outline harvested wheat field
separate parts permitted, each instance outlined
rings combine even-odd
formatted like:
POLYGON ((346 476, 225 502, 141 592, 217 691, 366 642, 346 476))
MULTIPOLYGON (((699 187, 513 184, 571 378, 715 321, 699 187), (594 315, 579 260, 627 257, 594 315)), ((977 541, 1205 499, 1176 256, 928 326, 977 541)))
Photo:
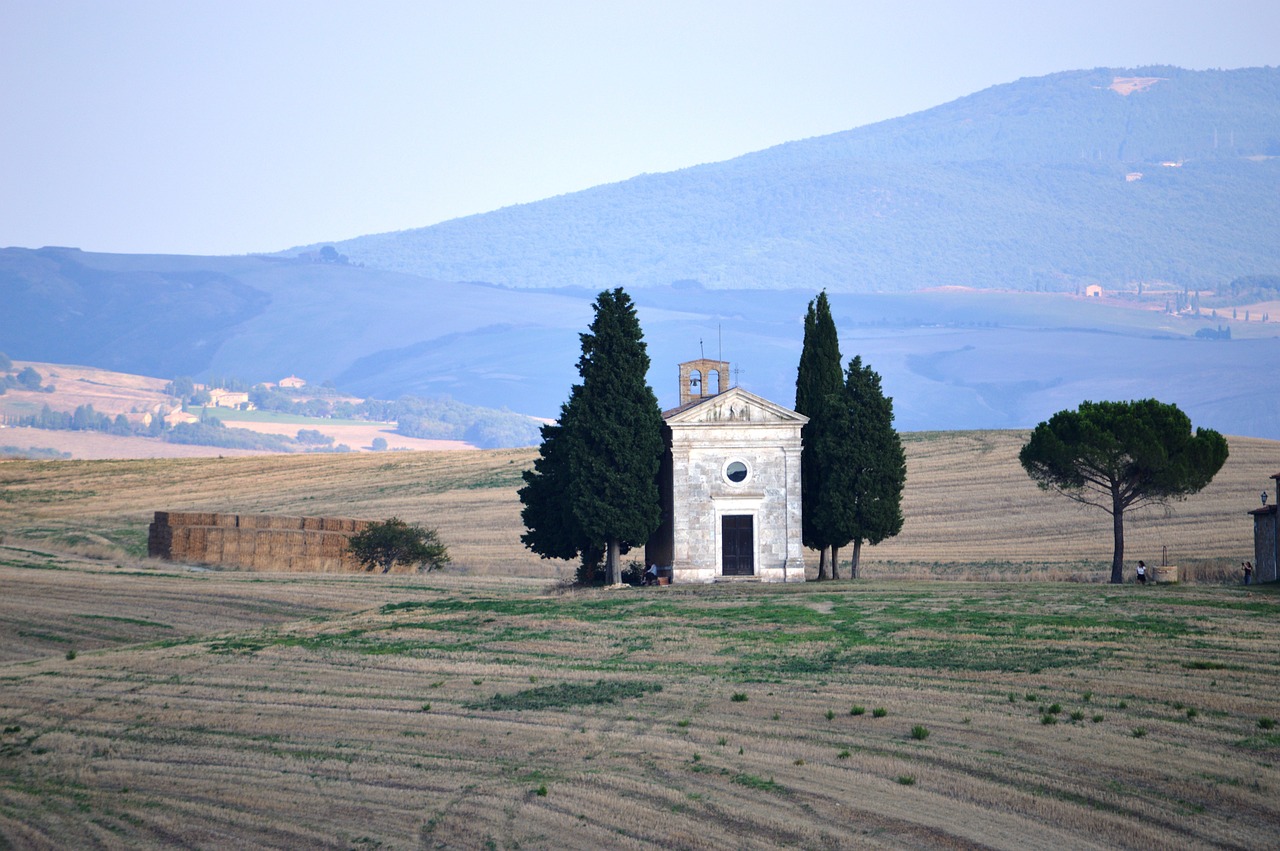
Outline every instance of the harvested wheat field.
MULTIPOLYGON (((455 571, 557 578, 573 576, 573 565, 540 560, 520 544, 519 474, 533 463, 535 449, 379 454, 375 453, 101 461, 0 461, 0 534, 104 557, 145 556, 147 526, 156 510, 382 519, 394 515, 438 529, 457 564, 455 571)), ((1057 579, 1104 581, 1109 575, 1112 542, 1109 514, 1039 490, 1018 465, 1017 454, 1028 432, 996 431, 905 434, 909 474, 903 501, 905 524, 900 536, 863 551, 864 578, 1057 579)), ((1239 564, 1253 555, 1251 510, 1280 467, 1280 442, 1232 436, 1228 463, 1204 491, 1163 511, 1155 507, 1126 514, 1128 560, 1160 564, 1167 549, 1169 563, 1182 566, 1184 579, 1216 581, 1238 577, 1239 564)))
POLYGON ((113 461, 4 461, 0 470, 0 847, 666 848, 867 847, 1116 848, 1273 847, 1279 815, 1280 590, 1236 585, 1229 571, 1253 551, 1249 510, 1280 464, 1280 443, 1232 437, 1229 463, 1203 494, 1130 520, 1130 556, 1156 562, 1163 545, 1194 582, 1159 587, 1105 586, 1110 554, 1109 517, 1036 490, 1015 462, 1025 432, 907 435, 909 474, 903 535, 865 553, 863 580, 780 587, 737 583, 624 590, 570 590, 571 566, 539 561, 521 548, 517 488, 532 451, 113 461), (457 564, 428 576, 241 573, 143 560, 147 525, 156 509, 314 516, 400 517, 438 527, 457 564))
POLYGON ((886 580, 779 587, 752 585, 575 591, 545 581, 448 576, 290 576, 133 568, 5 546, 0 549, 0 640, 0 845, 8 847, 637 848, 1188 848, 1273 846, 1280 821, 1277 714, 1280 601, 1274 588, 886 580))

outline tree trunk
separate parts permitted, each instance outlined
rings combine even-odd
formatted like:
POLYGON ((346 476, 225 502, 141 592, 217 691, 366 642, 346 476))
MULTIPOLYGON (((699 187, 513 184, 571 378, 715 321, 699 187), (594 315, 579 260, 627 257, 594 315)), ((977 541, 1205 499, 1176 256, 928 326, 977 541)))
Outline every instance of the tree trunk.
POLYGON ((1123 584, 1124 580, 1123 570, 1124 554, 1123 509, 1118 503, 1118 497, 1113 495, 1113 531, 1114 543, 1112 567, 1110 582, 1114 584, 1123 584))
POLYGON ((851 560, 850 579, 852 580, 858 578, 860 562, 860 553, 863 541, 859 538, 855 538, 853 542, 853 552, 851 560))
POLYGON ((839 547, 835 545, 832 545, 831 550, 831 578, 834 580, 839 579, 838 570, 839 563, 838 558, 839 547))
POLYGON ((609 584, 614 585, 619 585, 622 581, 620 562, 620 545, 618 539, 611 539, 608 543, 607 548, 606 565, 609 584))
POLYGON ((820 549, 820 558, 817 578, 818 582, 827 579, 828 555, 828 549, 824 547, 820 549))

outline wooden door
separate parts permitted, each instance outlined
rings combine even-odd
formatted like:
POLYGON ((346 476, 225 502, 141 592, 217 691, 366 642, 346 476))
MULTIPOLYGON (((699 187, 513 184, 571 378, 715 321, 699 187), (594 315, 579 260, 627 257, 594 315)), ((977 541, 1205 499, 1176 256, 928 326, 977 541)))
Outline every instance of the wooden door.
POLYGON ((749 576, 754 574, 753 541, 753 517, 749 515, 722 515, 722 576, 749 576))

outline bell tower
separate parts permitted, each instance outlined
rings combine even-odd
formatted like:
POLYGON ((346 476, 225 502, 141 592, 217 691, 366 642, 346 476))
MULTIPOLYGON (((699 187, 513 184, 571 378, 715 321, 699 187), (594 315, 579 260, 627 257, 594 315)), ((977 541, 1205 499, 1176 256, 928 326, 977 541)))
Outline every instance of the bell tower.
POLYGON ((679 364, 680 398, 680 406, 718 395, 729 388, 729 362, 701 358, 679 364))

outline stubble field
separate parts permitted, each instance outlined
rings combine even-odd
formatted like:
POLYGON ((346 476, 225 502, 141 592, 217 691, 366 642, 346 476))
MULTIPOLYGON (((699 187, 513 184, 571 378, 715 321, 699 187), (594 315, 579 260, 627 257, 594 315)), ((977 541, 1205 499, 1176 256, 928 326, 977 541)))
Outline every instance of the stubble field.
MULTIPOLYGON (((1108 518, 1035 491, 1010 458, 1024 434, 910 435, 906 530, 897 542, 867 551, 866 580, 785 587, 750 585, 578 591, 556 582, 554 568, 519 553, 516 488, 528 451, 427 455, 0 464, 0 744, 0 843, 18 847, 128 846, 402 848, 1268 847, 1280 822, 1277 711, 1280 602, 1275 589, 1214 582, 1173 587, 1113 587, 1088 581, 1106 574, 1108 518), (439 526, 460 566, 429 576, 309 576, 199 571, 133 559, 154 508, 403 517, 439 526)), ((1232 439, 1230 464, 1206 493, 1134 523, 1133 534, 1148 554, 1161 541, 1208 580, 1252 551, 1248 511, 1280 459, 1275 442, 1232 439)))

